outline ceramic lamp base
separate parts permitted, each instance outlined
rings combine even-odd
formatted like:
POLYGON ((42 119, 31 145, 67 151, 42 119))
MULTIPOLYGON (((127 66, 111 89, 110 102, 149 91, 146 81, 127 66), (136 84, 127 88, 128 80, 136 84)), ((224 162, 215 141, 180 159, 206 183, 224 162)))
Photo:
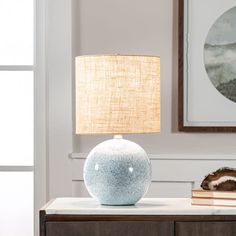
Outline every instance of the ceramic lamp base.
POLYGON ((139 201, 145 194, 151 182, 151 165, 147 155, 143 148, 133 142, 120 138, 115 138, 101 143, 94 148, 89 154, 86 160, 84 168, 84 176, 85 184, 91 196, 95 198, 100 204, 107 205, 132 205, 139 201))

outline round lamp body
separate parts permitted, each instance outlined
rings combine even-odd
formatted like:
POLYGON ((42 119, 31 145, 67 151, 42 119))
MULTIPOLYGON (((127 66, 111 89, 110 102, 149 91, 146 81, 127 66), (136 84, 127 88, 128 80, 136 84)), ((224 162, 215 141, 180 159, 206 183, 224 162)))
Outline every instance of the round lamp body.
POLYGON ((91 196, 95 198, 100 204, 107 205, 132 205, 139 201, 145 194, 151 182, 151 165, 148 157, 144 149, 135 143, 124 139, 112 139, 101 143, 94 148, 89 154, 86 160, 84 168, 84 176, 85 184, 91 196))

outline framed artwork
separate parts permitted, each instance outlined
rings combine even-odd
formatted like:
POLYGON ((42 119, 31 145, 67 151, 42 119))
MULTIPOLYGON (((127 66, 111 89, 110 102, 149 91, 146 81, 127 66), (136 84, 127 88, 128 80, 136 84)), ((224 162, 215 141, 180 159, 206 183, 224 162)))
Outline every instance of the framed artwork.
POLYGON ((236 0, 179 0, 179 130, 186 132, 236 132, 236 0))

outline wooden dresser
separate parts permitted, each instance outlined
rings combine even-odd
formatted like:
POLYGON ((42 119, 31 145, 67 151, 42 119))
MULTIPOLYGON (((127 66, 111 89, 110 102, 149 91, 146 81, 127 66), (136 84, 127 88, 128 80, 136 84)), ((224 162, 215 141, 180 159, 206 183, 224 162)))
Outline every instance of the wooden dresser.
POLYGON ((222 207, 191 206, 191 199, 185 199, 181 198, 175 199, 143 199, 134 206, 122 206, 118 207, 108 206, 102 206, 98 204, 91 198, 58 198, 51 201, 44 207, 40 211, 40 236, 236 236, 236 208, 222 207))

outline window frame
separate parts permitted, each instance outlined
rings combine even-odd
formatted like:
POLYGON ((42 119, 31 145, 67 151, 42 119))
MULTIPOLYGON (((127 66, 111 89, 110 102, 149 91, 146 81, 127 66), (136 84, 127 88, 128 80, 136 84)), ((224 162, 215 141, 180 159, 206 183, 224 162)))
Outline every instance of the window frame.
POLYGON ((39 209, 47 202, 47 170, 46 166, 47 152, 47 97, 46 66, 46 7, 46 0, 32 0, 34 7, 34 24, 34 34, 33 38, 34 42, 33 55, 33 65, 0 65, 0 71, 33 71, 34 91, 34 144, 33 165, 21 166, 23 165, 0 165, 0 172, 32 172, 34 177, 33 184, 34 192, 33 196, 34 204, 34 236, 39 236, 39 209))
POLYGON ((48 85, 47 78, 47 69, 46 65, 47 47, 47 0, 34 0, 34 236, 39 236, 39 210, 48 200, 48 170, 47 166, 48 146, 48 93, 47 89, 48 85))

